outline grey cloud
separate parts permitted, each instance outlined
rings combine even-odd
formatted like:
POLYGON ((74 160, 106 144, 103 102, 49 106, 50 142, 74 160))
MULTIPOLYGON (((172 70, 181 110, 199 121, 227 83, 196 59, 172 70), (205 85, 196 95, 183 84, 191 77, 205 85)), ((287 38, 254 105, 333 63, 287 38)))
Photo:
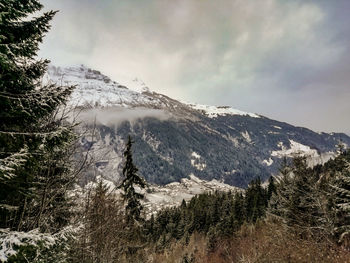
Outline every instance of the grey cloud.
POLYGON ((61 9, 43 46, 41 55, 52 59, 53 63, 64 65, 84 63, 91 67, 99 69, 118 81, 118 75, 136 76, 144 80, 151 89, 179 99, 211 104, 227 104, 244 110, 257 112, 281 120, 323 131, 345 131, 350 133, 350 126, 347 122, 348 108, 344 98, 349 99, 349 90, 350 51, 348 46, 350 34, 349 1, 303 0, 292 1, 272 0, 263 1, 243 0, 167 0, 153 0, 149 1, 123 0, 114 1, 106 0, 67 0, 53 1, 43 0, 48 9, 61 9))
POLYGON ((86 110, 80 113, 78 117, 77 117, 79 121, 84 121, 84 123, 88 123, 92 124, 96 122, 96 124, 102 124, 108 126, 118 126, 123 122, 128 121, 132 123, 138 120, 146 118, 154 118, 158 119, 162 121, 169 119, 171 116, 163 111, 161 110, 150 109, 142 108, 132 108, 128 109, 124 108, 114 107, 115 108, 101 109, 94 109, 86 110))

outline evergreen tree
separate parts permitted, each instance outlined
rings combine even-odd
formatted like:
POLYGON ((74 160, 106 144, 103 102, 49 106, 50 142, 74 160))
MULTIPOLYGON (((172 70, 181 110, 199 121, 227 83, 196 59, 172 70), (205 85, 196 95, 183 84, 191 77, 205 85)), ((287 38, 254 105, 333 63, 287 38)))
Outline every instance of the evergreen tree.
POLYGON ((272 214, 279 217, 285 221, 286 220, 289 206, 289 199, 292 194, 292 183, 293 179, 291 173, 292 169, 290 164, 288 162, 285 156, 282 160, 281 166, 279 170, 279 176, 276 181, 276 191, 271 195, 268 206, 269 206, 268 211, 272 214))
POLYGON ((287 165, 285 161, 280 171, 281 171, 281 176, 278 180, 276 187, 276 193, 272 195, 269 204, 269 211, 274 215, 282 219, 284 223, 294 227, 299 230, 301 234, 315 234, 321 231, 325 232, 329 229, 328 224, 326 204, 326 200, 324 193, 320 187, 320 175, 319 166, 312 169, 308 167, 306 157, 298 156, 293 159, 292 166, 287 165))
POLYGON ((234 220, 236 229, 238 229, 243 223, 245 219, 245 210, 244 205, 245 207, 244 201, 244 197, 242 193, 238 192, 237 192, 234 197, 234 220))
POLYGON ((267 192, 267 200, 268 202, 271 198, 272 194, 276 193, 276 188, 275 181, 273 177, 274 176, 270 176, 269 181, 267 192))
POLYGON ((144 199, 144 195, 136 191, 135 186, 137 186, 142 189, 146 187, 146 181, 137 174, 138 170, 136 166, 134 165, 132 156, 132 152, 131 148, 133 143, 129 135, 128 140, 126 145, 126 149, 124 153, 125 160, 125 164, 123 170, 123 176, 124 178, 120 186, 122 187, 124 192, 123 195, 124 202, 126 203, 126 211, 127 219, 129 223, 139 222, 142 220, 141 216, 142 206, 140 200, 144 199))
POLYGON ((346 241, 350 243, 350 152, 342 152, 339 157, 342 161, 344 165, 341 171, 336 172, 335 177, 331 185, 331 195, 333 202, 332 206, 332 210, 335 216, 334 223, 334 232, 339 242, 344 242, 346 241))
POLYGON ((247 219, 247 221, 252 222, 256 222, 257 219, 265 215, 266 201, 266 193, 265 189, 261 186, 261 181, 259 177, 251 182, 246 191, 245 198, 245 208, 247 219))
POLYGON ((312 169, 308 168, 306 161, 306 157, 295 157, 293 160, 293 175, 292 194, 290 197, 288 216, 289 222, 292 225, 296 225, 300 227, 308 227, 315 226, 317 223, 320 211, 318 209, 316 200, 318 196, 317 195, 316 179, 312 172, 312 169))
POLYGON ((43 7, 37 0, 3 0, 0 4, 0 190, 0 227, 8 227, 19 230, 28 230, 38 227, 45 231, 55 231, 67 223, 67 209, 62 209, 61 205, 66 201, 66 189, 72 182, 66 160, 67 151, 74 138, 71 125, 63 125, 64 119, 58 117, 58 106, 65 102, 74 87, 58 87, 51 84, 43 85, 41 80, 47 68, 49 60, 35 60, 39 44, 50 27, 49 23, 56 12, 51 11, 44 13, 38 17, 31 17, 43 7))

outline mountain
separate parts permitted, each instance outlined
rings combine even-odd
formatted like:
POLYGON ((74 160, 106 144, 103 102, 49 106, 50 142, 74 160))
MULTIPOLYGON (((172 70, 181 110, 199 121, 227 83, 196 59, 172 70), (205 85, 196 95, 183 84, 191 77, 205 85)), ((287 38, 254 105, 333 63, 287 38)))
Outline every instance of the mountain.
POLYGON ((152 91, 139 79, 125 80, 121 83, 112 80, 100 72, 83 66, 64 68, 50 66, 46 79, 64 85, 77 85, 68 104, 80 112, 79 117, 82 123, 80 129, 82 133, 81 144, 84 149, 88 149, 94 163, 94 168, 85 175, 87 179, 101 175, 105 178, 118 181, 123 162, 122 155, 126 138, 130 134, 135 142, 133 148, 135 162, 140 172, 149 182, 162 185, 188 178, 192 175, 206 181, 216 180, 233 186, 244 187, 254 178, 258 176, 263 180, 278 172, 282 157, 296 154, 307 155, 313 163, 324 162, 333 156, 339 141, 350 146, 350 137, 342 133, 317 133, 306 128, 298 127, 253 113, 249 113, 234 109, 228 106, 209 106, 182 102, 152 91))

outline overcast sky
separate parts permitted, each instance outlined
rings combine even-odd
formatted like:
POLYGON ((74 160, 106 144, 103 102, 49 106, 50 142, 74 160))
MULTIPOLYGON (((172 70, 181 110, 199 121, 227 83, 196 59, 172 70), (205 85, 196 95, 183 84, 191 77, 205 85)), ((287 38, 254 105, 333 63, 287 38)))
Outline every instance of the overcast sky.
POLYGON ((229 105, 235 108, 261 114, 271 118, 310 128, 317 131, 342 131, 350 134, 350 1, 346 0, 328 1, 322 0, 151 0, 41 0, 46 9, 61 10, 54 19, 51 30, 45 39, 39 56, 51 59, 52 63, 61 66, 83 64, 101 71, 116 81, 120 75, 140 78, 153 90, 175 98, 197 103, 215 105, 229 105))

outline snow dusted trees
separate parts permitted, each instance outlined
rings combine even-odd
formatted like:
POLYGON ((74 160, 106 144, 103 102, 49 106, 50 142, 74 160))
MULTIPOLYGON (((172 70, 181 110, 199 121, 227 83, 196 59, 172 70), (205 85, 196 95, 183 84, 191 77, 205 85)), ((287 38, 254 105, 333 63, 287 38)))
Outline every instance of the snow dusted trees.
POLYGON ((278 180, 275 194, 273 194, 269 203, 269 212, 274 215, 282 219, 283 222, 303 234, 315 236, 319 238, 332 237, 340 243, 349 246, 350 242, 350 156, 350 151, 344 151, 338 155, 335 159, 329 161, 323 165, 319 165, 312 168, 307 167, 306 160, 304 157, 295 157, 291 166, 284 162, 281 171, 281 176, 278 180))
POLYGON ((44 231, 55 231, 67 223, 67 209, 62 209, 61 204, 65 202, 67 189, 71 182, 66 156, 68 148, 74 138, 71 126, 64 124, 64 118, 59 114, 58 107, 65 101, 72 91, 72 87, 59 87, 50 84, 42 85, 42 78, 47 68, 48 60, 35 60, 39 44, 50 27, 49 23, 55 13, 51 11, 36 17, 32 16, 42 9, 42 5, 36 0, 3 0, 0 4, 0 190, 0 227, 21 230, 29 230, 39 227, 44 231))
POLYGON ((350 247, 350 152, 342 152, 338 158, 340 159, 338 163, 337 169, 334 173, 334 178, 331 183, 330 194, 331 198, 332 210, 335 216, 334 229, 334 233, 338 239, 339 242, 347 242, 350 247))

